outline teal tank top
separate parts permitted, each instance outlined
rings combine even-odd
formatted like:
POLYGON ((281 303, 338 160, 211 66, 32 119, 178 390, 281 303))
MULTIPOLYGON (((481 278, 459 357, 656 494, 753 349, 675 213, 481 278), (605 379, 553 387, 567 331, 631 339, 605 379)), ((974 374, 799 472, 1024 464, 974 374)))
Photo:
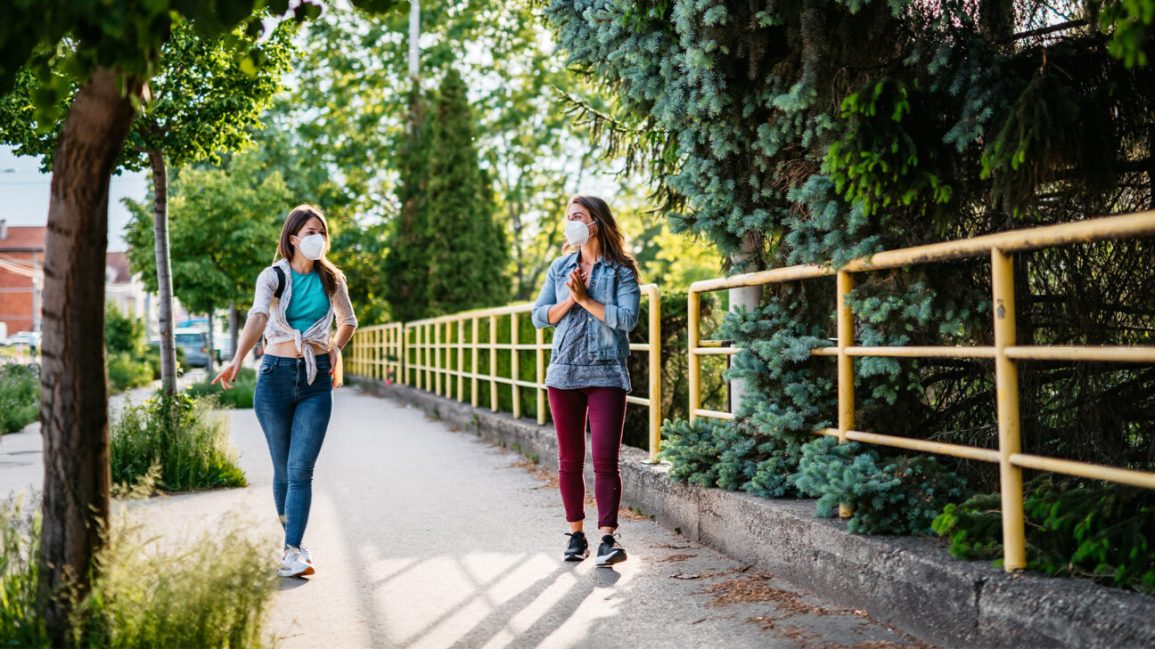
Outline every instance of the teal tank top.
POLYGON ((303 275, 291 270, 292 276, 292 293, 290 301, 285 313, 287 322, 293 329, 303 332, 326 315, 330 307, 329 300, 324 290, 319 273, 315 270, 303 275))

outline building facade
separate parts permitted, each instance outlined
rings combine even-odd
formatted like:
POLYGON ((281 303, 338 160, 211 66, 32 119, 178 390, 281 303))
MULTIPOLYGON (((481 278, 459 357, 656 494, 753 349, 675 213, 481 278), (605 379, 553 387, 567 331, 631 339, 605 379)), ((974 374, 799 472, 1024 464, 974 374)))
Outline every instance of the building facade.
POLYGON ((41 226, 8 226, 5 220, 0 220, 0 320, 9 335, 23 331, 39 332, 41 328, 41 299, 43 283, 43 267, 47 227, 41 226))

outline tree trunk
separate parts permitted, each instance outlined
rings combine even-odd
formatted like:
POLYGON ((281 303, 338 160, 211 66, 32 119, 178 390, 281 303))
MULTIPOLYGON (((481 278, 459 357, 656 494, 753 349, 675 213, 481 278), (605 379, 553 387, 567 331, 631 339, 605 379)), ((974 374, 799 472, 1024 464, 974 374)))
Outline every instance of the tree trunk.
POLYGON ((43 350, 41 384, 41 416, 45 472, 42 508, 39 585, 52 647, 70 644, 69 623, 73 599, 61 595, 69 589, 79 599, 90 591, 90 579, 99 566, 93 559, 102 546, 109 510, 109 468, 107 394, 104 346, 104 288, 109 180, 135 115, 129 95, 139 95, 141 83, 131 80, 121 87, 113 70, 98 67, 79 91, 69 111, 55 155, 47 229, 43 305, 43 350))
POLYGON ((1010 0, 980 0, 979 7, 979 14, 980 28, 990 41, 1008 47, 1013 47, 1013 40, 1015 25, 1014 2, 1010 0))
MULTIPOLYGON (((748 232, 743 238, 740 252, 731 257, 732 268, 739 273, 757 270, 759 256, 759 250, 762 244, 761 234, 757 232, 748 232)), ((761 292, 761 286, 728 289, 729 311, 735 311, 741 308, 748 311, 756 309, 760 306, 761 292)), ((729 381, 729 412, 737 412, 747 391, 746 381, 741 379, 729 381)))
POLYGON ((211 378, 215 368, 215 348, 214 325, 214 309, 210 309, 207 314, 208 326, 208 334, 207 332, 208 344, 206 366, 206 372, 211 378))
POLYGON ((235 356, 238 349, 239 331, 239 323, 240 315, 237 310, 236 301, 230 303, 229 310, 230 347, 230 356, 235 356))
POLYGON ((167 222, 167 172, 163 152, 151 149, 148 153, 154 187, 154 229, 156 268, 158 287, 158 322, 160 338, 161 372, 162 390, 169 395, 175 394, 177 389, 176 378, 176 358, 173 322, 173 294, 167 222))

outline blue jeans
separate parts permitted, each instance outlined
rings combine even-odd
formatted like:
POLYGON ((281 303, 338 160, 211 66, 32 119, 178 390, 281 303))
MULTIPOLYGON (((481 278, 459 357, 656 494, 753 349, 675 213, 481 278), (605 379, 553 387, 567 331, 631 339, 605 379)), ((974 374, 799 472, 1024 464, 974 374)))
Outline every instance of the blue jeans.
POLYGON ((305 531, 311 504, 313 470, 325 436, 332 409, 330 363, 328 354, 317 354, 317 372, 313 385, 307 384, 305 359, 280 357, 265 355, 258 370, 258 379, 254 397, 254 409, 266 438, 274 467, 273 492, 277 512, 285 529, 285 545, 300 546, 305 531))

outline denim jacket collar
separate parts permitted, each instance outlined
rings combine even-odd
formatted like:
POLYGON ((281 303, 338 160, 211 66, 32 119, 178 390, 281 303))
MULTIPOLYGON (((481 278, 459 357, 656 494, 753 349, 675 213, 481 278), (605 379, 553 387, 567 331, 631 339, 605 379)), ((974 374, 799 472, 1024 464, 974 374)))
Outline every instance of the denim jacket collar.
MULTIPOLYGON (((560 267, 564 271, 569 271, 578 266, 578 259, 581 251, 580 249, 570 253, 564 257, 560 267)), ((620 264, 610 259, 603 254, 595 263, 601 263, 608 267, 616 270, 622 267, 620 264)))

